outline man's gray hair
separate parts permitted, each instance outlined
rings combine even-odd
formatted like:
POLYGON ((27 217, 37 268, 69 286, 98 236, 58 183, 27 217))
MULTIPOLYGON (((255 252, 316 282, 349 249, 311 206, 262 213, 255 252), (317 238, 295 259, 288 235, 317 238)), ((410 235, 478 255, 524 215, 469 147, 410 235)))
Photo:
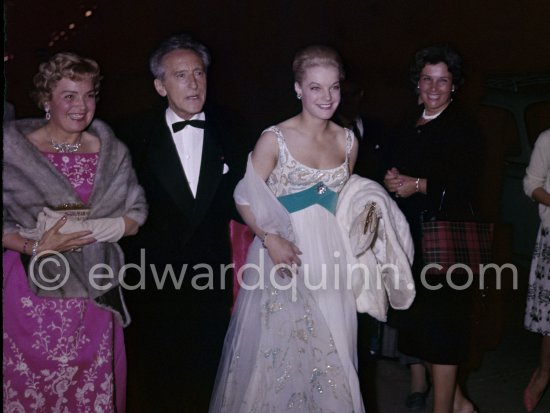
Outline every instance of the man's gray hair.
POLYGON ((178 34, 165 39, 153 52, 149 60, 150 71, 156 79, 163 79, 165 74, 165 70, 162 64, 162 60, 165 55, 175 50, 189 50, 197 54, 201 58, 206 71, 210 65, 211 59, 210 54, 206 46, 194 39, 189 34, 178 34))

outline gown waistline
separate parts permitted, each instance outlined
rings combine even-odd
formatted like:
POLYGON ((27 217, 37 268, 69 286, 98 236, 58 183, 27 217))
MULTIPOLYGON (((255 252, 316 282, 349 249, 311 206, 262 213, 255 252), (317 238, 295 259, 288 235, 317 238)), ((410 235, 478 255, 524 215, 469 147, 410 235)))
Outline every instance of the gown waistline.
POLYGON ((334 215, 335 213, 338 200, 338 194, 329 188, 322 182, 321 182, 314 185, 309 188, 292 194, 281 196, 277 198, 286 209, 291 213, 304 209, 315 204, 322 206, 334 215))

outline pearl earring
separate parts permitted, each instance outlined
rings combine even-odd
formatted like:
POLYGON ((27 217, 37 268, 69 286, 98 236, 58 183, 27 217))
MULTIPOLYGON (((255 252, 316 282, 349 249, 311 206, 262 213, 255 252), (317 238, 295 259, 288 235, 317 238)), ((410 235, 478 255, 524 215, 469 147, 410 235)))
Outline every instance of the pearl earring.
POLYGON ((297 94, 296 96, 298 100, 301 100, 302 98, 302 94, 298 93, 297 94))

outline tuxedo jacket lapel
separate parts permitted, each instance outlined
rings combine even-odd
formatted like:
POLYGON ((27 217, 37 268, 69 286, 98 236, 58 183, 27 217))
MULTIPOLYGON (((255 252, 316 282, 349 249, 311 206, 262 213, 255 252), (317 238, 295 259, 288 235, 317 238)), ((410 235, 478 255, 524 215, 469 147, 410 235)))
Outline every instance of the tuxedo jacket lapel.
POLYGON ((206 120, 204 135, 200 173, 196 197, 192 194, 182 165, 174 143, 163 114, 152 131, 148 148, 148 157, 151 170, 157 176, 157 180, 181 211, 181 215, 185 223, 182 239, 187 240, 203 220, 215 196, 223 176, 224 159, 223 148, 218 138, 219 130, 215 122, 206 120))
POLYGON ((201 165, 195 207, 194 222, 199 223, 204 216, 214 196, 221 181, 223 174, 224 159, 222 146, 216 137, 217 132, 211 122, 210 123, 207 118, 204 136, 201 165))
POLYGON ((187 179, 170 132, 163 117, 154 132, 154 136, 152 136, 148 154, 152 170, 157 176, 161 184, 174 200, 175 204, 179 206, 185 214, 189 216, 194 207, 194 199, 191 191, 189 187, 187 179))

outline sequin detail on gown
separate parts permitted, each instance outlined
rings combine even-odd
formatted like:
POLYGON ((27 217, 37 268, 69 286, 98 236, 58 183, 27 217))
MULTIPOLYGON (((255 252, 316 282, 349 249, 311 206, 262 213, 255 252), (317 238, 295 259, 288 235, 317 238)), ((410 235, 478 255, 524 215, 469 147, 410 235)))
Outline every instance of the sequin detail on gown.
MULTIPOLYGON (((260 288, 241 288, 227 335, 210 408, 210 413, 250 413, 309 412, 360 413, 364 412, 356 370, 356 310, 353 292, 344 288, 336 289, 335 284, 341 281, 334 270, 335 266, 345 266, 343 241, 340 237, 335 216, 320 204, 314 204, 290 214, 297 244, 302 252, 300 273, 291 279, 268 274, 262 277, 258 271, 246 270, 242 279, 247 287, 263 284, 260 288), (327 286, 322 285, 324 277, 327 286)), ((328 170, 310 168, 296 161, 289 152, 280 129, 273 127, 266 130, 276 133, 279 147, 279 161, 266 184, 276 196, 288 195, 305 190, 321 182, 337 194, 349 178, 349 154, 353 145, 353 134, 346 132, 346 159, 342 165, 328 170)), ((248 264, 261 266, 261 259, 269 259, 257 238, 251 245, 248 255, 248 264)))

